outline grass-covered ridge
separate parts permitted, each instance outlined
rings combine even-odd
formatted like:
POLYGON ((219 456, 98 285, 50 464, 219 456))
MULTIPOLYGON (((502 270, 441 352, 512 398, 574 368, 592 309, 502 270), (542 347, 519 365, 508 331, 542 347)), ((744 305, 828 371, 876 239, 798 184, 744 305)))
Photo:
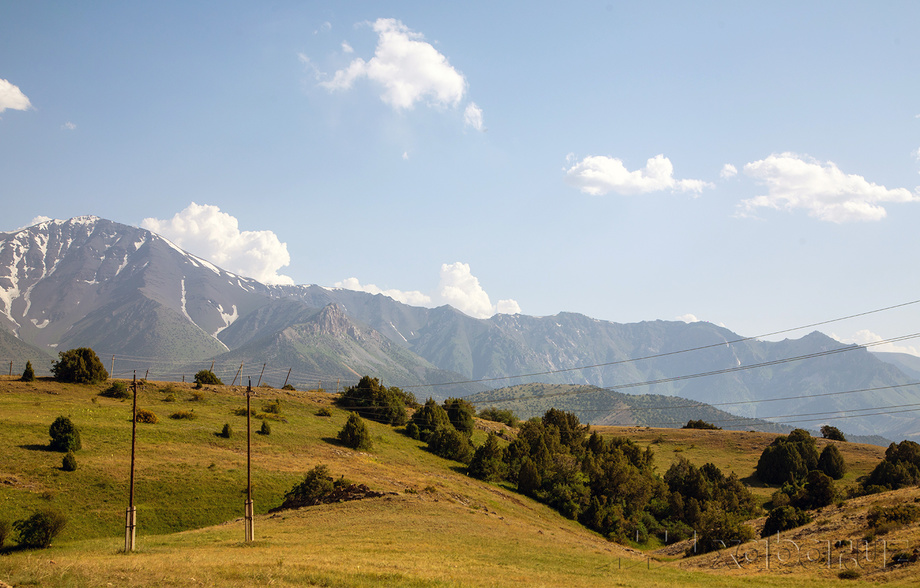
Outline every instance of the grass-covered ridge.
MULTIPOLYGON (((136 503, 138 510, 137 553, 122 555, 130 453, 130 401, 98 396, 107 386, 62 385, 42 380, 29 384, 0 378, 0 490, 1 518, 18 520, 40 507, 53 507, 69 515, 70 523, 48 552, 13 552, 0 557, 0 580, 12 585, 71 586, 117 585, 322 586, 533 586, 663 585, 736 586, 736 572, 712 571, 703 564, 617 545, 508 488, 468 478, 460 464, 439 458, 394 427, 367 421, 374 448, 368 452, 348 449, 335 441, 349 414, 334 407, 330 394, 258 388, 252 402, 254 412, 274 415, 270 435, 253 435, 253 495, 257 513, 254 545, 244 545, 242 516, 246 478, 245 423, 244 387, 207 386, 195 400, 193 385, 149 383, 140 395, 139 406, 159 415, 158 424, 138 424, 136 503), (331 473, 391 494, 380 498, 267 514, 308 470, 319 464, 327 464, 331 473), (47 451, 49 425, 58 416, 67 416, 80 428, 82 444, 76 472, 61 471, 62 453, 47 451), (179 410, 195 411, 195 420, 167 418, 179 410), (216 435, 226 422, 234 429, 229 440, 216 435), (280 399, 280 415, 263 409, 280 399), (332 416, 317 416, 324 409, 332 416)), ((746 479, 770 436, 750 438, 723 431, 633 429, 601 430, 602 434, 622 434, 655 451, 658 471, 666 470, 674 456, 683 455, 700 464, 710 461, 746 479)), ((828 570, 801 570, 794 575, 760 574, 749 582, 765 586, 800 586, 803 573, 818 586, 840 583, 828 570)), ((882 447, 875 458, 853 468, 852 477, 866 473, 881 458, 882 447)), ((885 576, 895 585, 911 585, 895 571, 885 576)), ((475 444, 484 442, 485 431, 475 431, 475 444)), ((842 444, 844 452, 864 446, 842 444)), ((253 419, 253 434, 261 423, 253 419)))

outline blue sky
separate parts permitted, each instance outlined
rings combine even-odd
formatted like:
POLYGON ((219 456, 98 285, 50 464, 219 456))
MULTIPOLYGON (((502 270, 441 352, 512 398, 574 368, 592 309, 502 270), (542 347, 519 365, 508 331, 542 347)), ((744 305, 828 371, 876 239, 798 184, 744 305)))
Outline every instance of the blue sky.
MULTIPOLYGON (((228 2, 38 2, 0 3, 0 196, 4 205, 0 231, 25 227, 37 219, 93 215, 158 231, 192 252, 240 273, 262 279, 380 291, 416 305, 452 304, 476 317, 504 311, 547 316, 566 310, 617 322, 698 317, 750 336, 919 299, 920 277, 915 261, 920 223, 920 36, 920 4, 912 2, 578 2, 570 3, 228 2)), ((844 341, 868 342, 920 332, 917 305, 822 327, 844 341)), ((917 353, 920 342, 911 338, 897 348, 917 353)))

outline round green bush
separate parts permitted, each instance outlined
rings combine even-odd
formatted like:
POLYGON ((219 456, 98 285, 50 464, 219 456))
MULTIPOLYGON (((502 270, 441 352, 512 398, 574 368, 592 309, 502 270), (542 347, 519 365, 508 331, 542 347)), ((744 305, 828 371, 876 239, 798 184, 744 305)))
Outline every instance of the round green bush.
POLYGON ((30 361, 27 361, 27 363, 23 373, 21 377, 21 381, 28 382, 34 381, 35 377, 34 370, 30 361))
POLYGON ((205 385, 223 385, 223 382, 210 370, 199 370, 194 377, 194 381, 198 386, 205 385))
POLYGON ((49 428, 50 442, 50 448, 55 451, 65 452, 81 450, 81 440, 79 431, 73 423, 68 417, 59 416, 52 424, 49 428))
POLYGON ((62 464, 62 470, 70 472, 71 471, 75 471, 77 468, 77 461, 75 455, 72 451, 68 451, 63 459, 62 464))
POLYGON ((45 548, 50 546, 51 542, 65 527, 68 519, 63 515, 53 510, 42 510, 35 513, 26 519, 18 520, 12 524, 18 535, 18 542, 22 547, 45 548))
POLYGON ((338 433, 338 438, 344 445, 353 449, 370 449, 372 445, 370 434, 365 423, 362 418, 353 412, 349 417, 344 426, 338 433))
POLYGON ((72 383, 91 384, 107 381, 109 375, 95 352, 90 348, 85 347, 59 352, 59 360, 52 364, 51 373, 58 382, 72 383))

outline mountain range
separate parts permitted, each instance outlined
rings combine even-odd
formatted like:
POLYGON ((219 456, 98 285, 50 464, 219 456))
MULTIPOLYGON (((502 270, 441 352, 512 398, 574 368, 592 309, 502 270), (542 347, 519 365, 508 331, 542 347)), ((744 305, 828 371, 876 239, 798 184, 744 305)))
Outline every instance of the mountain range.
MULTIPOLYGON (((746 338, 708 322, 651 321, 623 325, 568 312, 542 317, 498 314, 488 319, 474 319, 449 306, 426 308, 409 306, 382 295, 310 285, 269 285, 228 272, 183 250, 150 231, 91 216, 45 222, 0 236, 0 360, 19 370, 28 358, 39 373, 45 373, 59 350, 91 346, 117 377, 141 372, 150 378, 178 380, 210 366, 224 379, 327 388, 350 385, 366 374, 415 393, 420 399, 467 395, 521 383, 576 384, 630 393, 676 396, 711 404, 737 415, 812 427, 825 421, 857 435, 880 435, 893 439, 920 437, 919 392, 912 384, 920 373, 919 358, 897 354, 874 354, 862 347, 846 346, 819 332, 775 342, 746 338)), ((577 395, 560 395, 554 403, 561 409, 577 395)), ((592 422, 609 422, 610 415, 599 413, 592 422)))

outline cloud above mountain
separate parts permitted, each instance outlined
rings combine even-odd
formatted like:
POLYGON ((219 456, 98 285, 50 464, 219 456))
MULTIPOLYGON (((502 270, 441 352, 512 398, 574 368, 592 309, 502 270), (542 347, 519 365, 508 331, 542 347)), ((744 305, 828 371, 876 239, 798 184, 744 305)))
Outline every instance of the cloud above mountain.
MULTIPOLYGON (((621 159, 607 156, 588 156, 566 168, 566 182, 587 194, 601 196, 612 192, 621 195, 632 195, 663 191, 700 193, 705 189, 713 187, 711 183, 695 179, 676 179, 672 162, 661 153, 647 160, 645 168, 629 171, 621 159)), ((570 162, 575 160, 571 154, 568 158, 570 162)))
POLYGON ((418 306, 432 307, 447 304, 475 318, 488 318, 498 313, 505 314, 516 314, 522 311, 516 300, 508 299, 499 300, 494 306, 476 277, 472 273, 469 264, 459 262, 450 264, 442 264, 438 286, 432 294, 425 294, 420 291, 404 291, 393 289, 384 290, 373 284, 361 284, 357 278, 350 278, 336 283, 335 287, 365 292, 373 294, 383 294, 403 303, 418 306))
POLYGON ((167 238, 178 246, 229 271, 252 278, 267 284, 294 284, 292 278, 278 273, 281 268, 290 265, 290 256, 286 246, 271 230, 253 231, 240 231, 237 219, 212 205, 200 205, 193 202, 188 207, 167 220, 146 217, 141 223, 142 227, 167 238))
POLYGON ((861 176, 842 172, 833 162, 820 162, 810 157, 787 152, 771 155, 764 159, 746 164, 743 169, 745 174, 767 188, 767 193, 741 201, 739 212, 740 216, 751 216, 757 209, 766 208, 791 211, 801 209, 807 211, 808 215, 823 221, 838 223, 858 221, 877 221, 887 217, 887 211, 881 204, 912 202, 920 200, 918 194, 905 188, 890 189, 870 182, 861 176))

